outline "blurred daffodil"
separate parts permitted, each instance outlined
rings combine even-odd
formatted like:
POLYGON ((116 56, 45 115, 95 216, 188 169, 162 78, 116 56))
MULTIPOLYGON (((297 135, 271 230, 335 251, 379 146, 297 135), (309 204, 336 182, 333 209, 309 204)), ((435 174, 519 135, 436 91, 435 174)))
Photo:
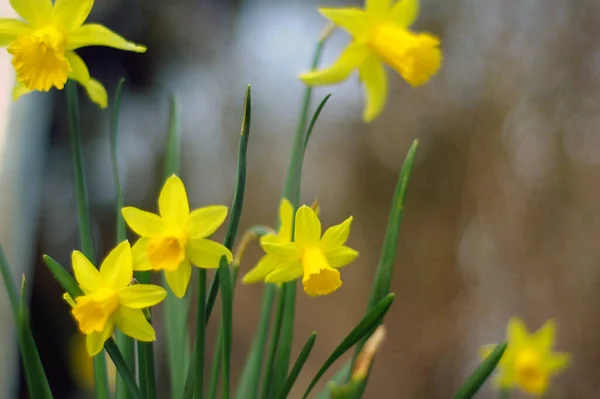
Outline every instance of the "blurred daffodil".
POLYGON ((280 244, 272 242, 266 242, 262 244, 268 256, 274 256, 278 258, 279 262, 272 272, 266 276, 265 281, 271 283, 281 283, 290 281, 303 276, 302 282, 306 293, 313 296, 329 294, 337 290, 342 284, 340 273, 338 269, 352 262, 357 257, 358 252, 344 245, 349 235, 352 217, 350 217, 340 224, 331 227, 321 236, 322 231, 320 222, 313 209, 305 205, 296 211, 294 231, 294 242, 280 244))
POLYGON ((53 5, 52 0, 10 0, 11 7, 25 20, 0 18, 0 46, 7 46, 8 51, 12 56, 12 63, 16 71, 18 82, 13 91, 13 100, 32 91, 48 91, 54 87, 62 91, 68 78, 75 80, 83 86, 92 100, 104 109, 107 105, 107 93, 101 83, 91 77, 85 63, 73 50, 89 46, 105 46, 128 51, 145 52, 145 47, 128 41, 100 24, 84 24, 94 4, 94 0, 55 0, 53 5))
MULTIPOLYGON (((266 243, 272 243, 283 244, 288 243, 292 240, 293 206, 288 199, 283 198, 280 204, 279 212, 280 226, 278 233, 266 234, 260 240, 262 246, 266 243)), ((276 254, 267 254, 259 260, 256 266, 252 269, 244 276, 243 281, 246 284, 255 283, 264 280, 267 275, 272 272, 281 261, 281 260, 276 254)))
MULTIPOLYGON (((523 322, 517 318, 512 318, 509 322, 506 333, 508 346, 497 368, 499 372, 495 381, 496 385, 500 388, 505 389, 519 388, 529 394, 539 396, 544 394, 548 389, 551 377, 569 366, 570 355, 566 353, 558 353, 553 351, 555 341, 556 327, 553 320, 549 320, 535 333, 529 334, 523 322)), ((480 355, 484 360, 493 350, 496 345, 486 345, 480 348, 480 355)))
POLYGON ((85 294, 74 299, 69 294, 65 294, 64 298, 72 307, 72 313, 78 323, 79 328, 86 336, 86 345, 89 356, 95 356, 101 351, 105 341, 112 335, 115 324, 123 333, 141 341, 149 342, 156 339, 155 331, 146 318, 141 309, 156 305, 166 297, 166 292, 162 287, 146 284, 140 284, 130 285, 133 277, 132 260, 132 254, 129 242, 124 241, 111 251, 101 265, 99 271, 80 251, 74 251, 72 255, 72 261, 75 278, 85 294))
POLYGON ((191 264, 204 268, 218 268, 221 257, 226 255, 228 262, 232 261, 232 253, 223 245, 207 238, 219 228, 227 217, 228 207, 219 205, 200 208, 190 212, 187 194, 183 183, 179 177, 173 175, 167 179, 161 191, 158 203, 159 215, 148 212, 132 207, 125 207, 122 211, 125 220, 131 229, 141 237, 133 246, 134 270, 140 271, 147 270, 164 271, 167 282, 175 295, 181 298, 185 295, 192 271, 191 264))
POLYGON ((370 122, 380 114, 384 107, 387 96, 387 79, 384 64, 388 65, 401 75, 412 87, 421 86, 439 71, 442 61, 442 53, 439 47, 440 41, 436 36, 428 33, 416 33, 409 29, 418 16, 419 5, 418 0, 365 0, 365 9, 349 8, 320 8, 319 12, 334 23, 348 32, 353 38, 352 42, 347 46, 338 59, 331 67, 301 74, 300 79, 309 86, 335 84, 346 80, 356 68, 365 87, 366 101, 363 118, 366 122, 370 122))

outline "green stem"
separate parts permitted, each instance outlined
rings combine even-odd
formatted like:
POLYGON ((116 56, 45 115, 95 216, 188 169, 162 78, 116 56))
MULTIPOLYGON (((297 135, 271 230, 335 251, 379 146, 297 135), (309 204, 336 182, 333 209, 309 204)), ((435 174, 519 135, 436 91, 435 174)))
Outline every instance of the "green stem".
POLYGON ((273 331, 268 350, 267 361, 265 365, 265 373, 263 377, 261 392, 261 398, 266 399, 270 397, 272 393, 276 392, 272 383, 273 379, 274 367, 278 344, 280 337, 280 333, 285 303, 285 292, 283 288, 279 289, 279 294, 275 319, 273 325, 273 331))
MULTIPOLYGON (((93 263, 95 263, 95 257, 87 191, 84 165, 78 97, 76 83, 70 80, 67 83, 67 90, 71 148, 72 154, 72 161, 75 180, 78 219, 79 225, 81 246, 83 254, 93 263)), ((93 358, 95 385, 95 394, 97 399, 108 399, 109 393, 105 354, 101 353, 93 358)))
POLYGON ((222 353, 223 343, 222 328, 221 324, 218 331, 217 340, 215 344, 215 351, 213 357, 213 361, 211 369, 211 373, 209 382, 207 399, 216 399, 218 391, 219 384, 219 379, 221 367, 222 353))
POLYGON ((119 375, 123 380, 126 388, 133 399, 143 399, 142 395, 136 384, 135 379, 122 354, 117 346, 113 340, 109 339, 105 344, 105 348, 107 352, 111 358, 115 366, 118 371, 119 375))
POLYGON ((204 367, 205 345, 205 324, 206 320, 205 309, 206 287, 207 273, 205 269, 199 268, 198 271, 198 292, 197 305, 196 328, 194 360, 195 366, 194 399, 202 399, 204 394, 204 367))

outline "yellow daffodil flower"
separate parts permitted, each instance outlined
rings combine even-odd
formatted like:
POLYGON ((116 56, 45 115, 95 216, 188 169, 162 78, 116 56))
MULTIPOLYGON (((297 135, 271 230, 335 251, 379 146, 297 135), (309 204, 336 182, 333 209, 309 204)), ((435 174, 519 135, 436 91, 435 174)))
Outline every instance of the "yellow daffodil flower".
MULTIPOLYGON (((547 391, 551 377, 567 367, 570 361, 570 354, 553 352, 555 340, 556 327, 553 320, 549 320, 535 333, 529 334, 523 322, 517 318, 511 318, 506 331, 508 344, 507 348, 497 367, 498 373, 495 382, 498 387, 504 389, 509 389, 517 387, 529 394, 538 396, 542 395, 547 391)), ((484 360, 493 350, 496 345, 485 345, 480 348, 480 355, 484 360)))
POLYGON ((95 356, 101 351, 105 341, 109 339, 113 332, 115 324, 123 333, 141 341, 148 342, 156 340, 155 331, 146 318, 141 309, 156 305, 166 297, 166 292, 162 287, 146 284, 138 284, 130 285, 133 277, 132 260, 132 252, 129 242, 124 241, 111 251, 101 265, 99 271, 80 251, 74 251, 72 255, 72 262, 75 278, 85 294, 74 299, 68 294, 63 295, 65 299, 72 307, 72 313, 78 323, 80 331, 86 335, 86 345, 89 356, 95 356))
POLYGON ((440 40, 432 34, 412 32, 409 28, 415 21, 418 15, 419 5, 418 0, 365 0, 365 9, 349 8, 332 9, 323 7, 318 11, 335 24, 340 26, 354 38, 331 67, 303 74, 299 77, 304 83, 311 86, 336 84, 345 80, 358 68, 361 81, 365 84, 366 100, 363 118, 368 123, 378 116, 383 109, 387 98, 387 80, 384 64, 388 65, 401 75, 411 86, 416 87, 424 84, 441 69, 442 53, 439 47, 440 40))
POLYGON ((277 256, 281 261, 270 274, 266 276, 265 281, 269 283, 281 283, 288 282, 303 276, 302 280, 305 292, 312 296, 325 295, 336 291, 342 284, 339 269, 353 261, 357 257, 358 252, 344 245, 349 235, 352 217, 350 217, 340 224, 331 227, 321 236, 321 223, 313 210, 305 205, 298 209, 295 216, 294 237, 295 241, 283 244, 268 242, 262 243, 267 255, 277 256))
POLYGON ((225 255, 228 261, 232 261, 232 252, 221 244, 206 238, 211 235, 221 226, 227 215, 228 207, 220 205, 203 207, 190 212, 187 194, 183 183, 179 177, 173 175, 167 179, 161 191, 158 203, 159 215, 131 207, 122 208, 123 217, 131 229, 141 237, 133 246, 134 270, 140 271, 147 270, 164 271, 167 282, 175 295, 181 298, 185 295, 192 271, 191 264, 204 268, 218 268, 221 257, 225 255))
MULTIPOLYGON (((278 233, 274 234, 267 234, 260 238, 261 246, 265 243, 273 243, 282 244, 289 243, 292 238, 293 206, 288 199, 283 198, 280 204, 279 212, 280 226, 278 233)), ((243 279, 243 283, 248 284, 263 281, 268 274, 272 272, 281 261, 279 257, 273 254, 267 254, 261 258, 255 267, 246 274, 243 279)))
POLYGON ((12 63, 16 71, 18 83, 13 90, 13 99, 16 100, 21 96, 32 91, 48 91, 54 87, 62 91, 68 78, 75 80, 85 88, 90 98, 102 108, 107 106, 108 99, 106 89, 96 80, 91 78, 86 64, 73 50, 89 46, 105 46, 128 51, 145 52, 145 47, 128 41, 100 24, 84 24, 94 4, 94 0, 55 0, 53 5, 52 0, 10 0, 11 7, 25 20, 0 18, 0 46, 8 46, 7 50, 12 56, 12 63))

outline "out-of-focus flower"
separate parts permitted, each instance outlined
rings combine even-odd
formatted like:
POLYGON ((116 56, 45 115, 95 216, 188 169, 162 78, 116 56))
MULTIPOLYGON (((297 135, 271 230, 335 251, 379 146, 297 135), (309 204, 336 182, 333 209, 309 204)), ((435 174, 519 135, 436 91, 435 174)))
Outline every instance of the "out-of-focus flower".
POLYGON ((219 243, 206 239, 221 226, 227 216, 228 207, 220 205, 203 207, 190 212, 187 194, 183 183, 179 177, 173 175, 167 179, 161 191, 158 203, 159 215, 131 207, 122 208, 122 213, 126 222, 133 231, 141 237, 133 246, 134 270, 139 271, 147 270, 164 271, 167 282, 175 295, 181 298, 185 295, 192 271, 191 264, 204 268, 218 268, 222 256, 226 256, 229 263, 233 257, 229 249, 219 243))
MULTIPOLYGON (((280 227, 278 233, 266 234, 260 240, 262 246, 265 243, 273 243, 282 244, 289 243, 292 238, 293 210, 293 206, 287 198, 283 198, 280 204, 279 211, 280 227)), ((267 275, 272 272, 281 261, 281 260, 276 254, 267 254, 259 260, 256 266, 252 269, 244 276, 243 281, 246 284, 255 283, 264 280, 267 275)))
POLYGON ((437 37, 429 33, 416 33, 409 29, 418 16, 419 5, 418 0, 402 0, 395 2, 391 0, 365 0, 365 9, 349 8, 320 8, 319 12, 334 23, 340 26, 354 38, 331 67, 301 74, 300 78, 307 86, 336 84, 346 80, 356 68, 365 87, 366 103, 363 118, 367 123, 377 117, 383 109, 387 98, 387 80, 384 64, 388 65, 401 75, 411 86, 416 87, 425 83, 438 72, 442 62, 442 53, 439 47, 440 41, 437 37))
POLYGON ((296 213, 294 231, 294 242, 279 244, 272 242, 262 243, 267 255, 277 256, 281 261, 270 274, 266 276, 265 281, 269 283, 281 283, 290 281, 303 276, 302 282, 306 293, 313 296, 329 294, 338 289, 342 284, 340 273, 338 269, 352 262, 357 257, 358 252, 344 245, 349 235, 352 217, 347 218, 343 223, 331 227, 321 236, 321 223, 314 211, 304 204, 296 213))
POLYGON ((32 91, 48 91, 54 87, 62 91, 68 78, 75 80, 83 86, 92 100, 102 108, 106 107, 108 102, 106 90, 97 80, 91 78, 86 64, 73 50, 89 46, 105 46, 128 51, 145 52, 146 47, 130 42, 100 24, 84 24, 94 4, 94 0, 55 0, 53 5, 52 0, 10 0, 11 6, 25 21, 4 18, 0 19, 0 46, 7 46, 12 58, 12 63, 16 71, 18 82, 13 91, 13 100, 32 91))
POLYGON ((141 309, 156 305, 166 297, 166 291, 161 287, 155 285, 143 284, 130 285, 133 277, 132 260, 132 254, 129 242, 124 241, 112 250, 102 263, 99 271, 80 251, 74 251, 72 255, 72 261, 75 278, 85 294, 74 299, 68 294, 63 295, 65 299, 72 307, 72 313, 78 323, 79 328, 86 336, 86 347, 90 356, 95 356, 101 351, 105 341, 112 335, 115 325, 124 333, 140 341, 148 342, 156 340, 155 332, 141 309))
MULTIPOLYGON (((553 352, 555 340, 556 326, 553 320, 549 320, 536 332, 529 334, 523 322, 517 318, 512 318, 508 324, 506 333, 508 344, 507 348, 497 367, 498 374, 494 382, 498 387, 504 389, 519 388, 526 393, 539 396, 547 391, 551 377, 569 366, 570 360, 570 354, 553 352)), ((480 355, 484 360, 493 350, 496 345, 485 345, 480 348, 480 355)))
MULTIPOLYGON (((88 392, 93 392, 95 384, 93 365, 93 359, 90 358, 86 348, 86 340, 80 334, 76 334, 69 340, 69 369, 72 377, 81 388, 88 392)), ((114 393, 116 388, 116 368, 110 356, 105 352, 107 368, 107 374, 110 391, 114 393)))

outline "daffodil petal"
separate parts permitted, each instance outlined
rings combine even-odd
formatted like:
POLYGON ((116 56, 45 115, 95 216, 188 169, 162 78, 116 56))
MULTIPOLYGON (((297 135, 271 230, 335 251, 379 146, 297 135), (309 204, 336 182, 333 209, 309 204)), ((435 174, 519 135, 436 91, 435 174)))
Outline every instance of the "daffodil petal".
POLYGON ((346 246, 341 246, 326 252, 327 259, 330 266, 335 269, 340 268, 347 265, 355 260, 358 255, 358 251, 346 246))
POLYGON ((416 20, 418 16, 419 10, 419 0, 399 0, 393 7, 391 12, 392 18, 396 23, 404 27, 408 27, 412 25, 416 20))
POLYGON ((314 211, 309 207, 304 205, 297 210, 295 221, 295 241, 302 246, 308 246, 317 245, 321 237, 321 224, 314 211))
POLYGON ((530 337, 534 346, 539 350, 551 349, 554 345, 555 341, 556 325, 555 321, 551 319, 545 322, 543 326, 534 333, 530 337))
POLYGON ((34 28, 38 28, 50 23, 52 18, 52 0, 10 0, 10 4, 15 11, 34 28))
POLYGON ((148 258, 147 248, 148 242, 151 240, 148 238, 140 238, 134 245, 132 248, 133 270, 136 271, 146 271, 154 269, 148 258))
POLYGON ((18 82, 13 88, 12 95, 13 101, 17 101, 21 96, 28 94, 32 92, 32 90, 28 88, 22 83, 18 82))
POLYGON ((333 65, 327 68, 317 70, 300 74, 299 79, 305 84, 311 86, 330 85, 339 83, 347 79, 355 69, 359 67, 362 63, 369 55, 369 49, 363 44, 354 42, 347 46, 333 65))
POLYGON ((206 239, 192 239, 189 243, 186 249, 187 255, 191 262, 196 266, 203 268, 218 268, 221 260, 222 256, 226 256, 228 262, 233 261, 233 256, 230 250, 220 243, 206 239))
POLYGON ((31 31, 31 27, 25 22, 20 20, 4 18, 0 18, 0 46, 6 46, 16 39, 18 35, 25 34, 31 31))
POLYGON ((161 191, 159 197, 159 211, 161 216, 167 223, 175 225, 181 225, 185 223, 190 213, 189 203, 185 187, 181 179, 174 175, 168 178, 161 191))
POLYGON ((357 8, 319 8, 318 10, 323 16, 342 28, 354 37, 359 36, 363 36, 367 32, 371 25, 369 15, 364 10, 357 8))
MULTIPOLYGON (((260 239, 260 243, 283 243, 280 241, 282 241, 279 235, 272 233, 264 235, 260 239)), ((289 240, 286 241, 289 242, 289 240)))
POLYGON ((84 23, 91 11, 94 4, 94 0, 56 0, 53 7, 52 20, 54 26, 61 29, 65 32, 68 32, 75 28, 79 27, 84 23))
POLYGON ((90 46, 103 46, 115 48, 117 49, 142 53, 146 51, 146 47, 127 40, 105 27, 99 24, 86 24, 75 29, 68 34, 66 38, 66 50, 74 50, 78 48, 90 46))
POLYGON ((129 227, 137 234, 141 237, 152 237, 159 236, 166 229, 166 225, 162 218, 155 214, 132 207, 126 207, 122 209, 122 214, 129 227))
POLYGON ((507 337, 508 341, 515 351, 520 349, 528 340, 529 335, 526 327, 521 319, 514 317, 509 320, 507 327, 507 337))
POLYGON ((365 0, 365 10, 369 13, 374 13, 381 14, 385 13, 389 11, 391 7, 392 0, 365 0))
POLYGON ((280 221, 279 234, 278 234, 281 239, 281 242, 287 242, 291 241, 292 235, 293 216, 294 210, 293 206, 289 200, 284 197, 281 201, 279 209, 279 217, 280 221))
POLYGON ((264 280, 267 275, 273 271, 280 262, 281 262, 279 258, 271 255, 265 255, 258 261, 257 265, 248 272, 243 278, 243 284, 250 284, 260 282, 264 280))
POLYGON ((205 238, 213 234, 223 223, 227 217, 228 209, 226 206, 220 205, 213 205, 200 208, 193 211, 190 215, 188 221, 188 231, 192 239, 197 238, 205 238))
POLYGON ((166 297, 167 293, 165 289, 156 285, 146 284, 134 284, 136 285, 129 286, 121 290, 119 294, 119 300, 121 305, 130 308, 139 309, 153 306, 161 302, 166 297))
POLYGON ((334 248, 342 246, 347 240, 349 234, 352 221, 354 217, 350 217, 340 224, 332 226, 325 231, 321 240, 321 244, 322 248, 326 251, 330 248, 334 248))
POLYGON ((376 118, 383 110, 387 99, 387 76, 383 64, 377 59, 373 57, 370 57, 362 63, 359 69, 360 77, 365 87, 366 103, 363 114, 363 119, 365 122, 369 122, 376 118))
POLYGON ((545 367, 551 374, 555 374, 566 368, 570 365, 571 359, 571 355, 567 353, 552 353, 546 361, 545 367))
POLYGON ((262 243, 262 247, 268 255, 273 255, 278 257, 285 261, 296 259, 300 259, 301 255, 301 250, 296 242, 292 242, 283 244, 271 243, 265 242, 267 243, 262 243))
POLYGON ((291 281, 297 279, 303 275, 303 268, 300 260, 293 260, 279 264, 274 270, 274 271, 267 275, 264 282, 271 283, 283 283, 291 281))
POLYGON ((102 351, 104 344, 111 336, 114 330, 114 320, 109 320, 106 324, 104 329, 101 333, 96 332, 86 335, 86 348, 90 357, 96 356, 98 354, 102 351))
POLYGON ((132 254, 130 245, 128 241, 123 241, 111 251, 102 263, 99 272, 110 287, 116 290, 121 289, 129 285, 133 277, 132 260, 132 254))
POLYGON ((95 267, 81 252, 76 250, 72 254, 72 265, 76 280, 86 294, 95 291, 104 286, 106 283, 100 272, 95 267))
POLYGON ((108 104, 108 95, 103 85, 96 80, 90 77, 89 71, 84 61, 74 52, 70 51, 65 55, 71 67, 71 72, 69 72, 68 76, 79 83, 85 88, 87 93, 91 100, 102 108, 106 108, 108 104))
POLYGON ((118 328, 125 334, 139 341, 148 342, 156 341, 156 334, 154 329, 145 316, 142 310, 138 309, 132 309, 125 307, 120 307, 116 314, 115 320, 118 328))
POLYGON ((169 286, 175 295, 180 298, 184 296, 188 286, 190 279, 192 271, 191 265, 189 261, 185 260, 180 265, 178 269, 174 271, 165 271, 165 277, 169 286))

